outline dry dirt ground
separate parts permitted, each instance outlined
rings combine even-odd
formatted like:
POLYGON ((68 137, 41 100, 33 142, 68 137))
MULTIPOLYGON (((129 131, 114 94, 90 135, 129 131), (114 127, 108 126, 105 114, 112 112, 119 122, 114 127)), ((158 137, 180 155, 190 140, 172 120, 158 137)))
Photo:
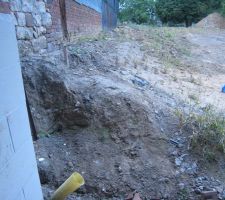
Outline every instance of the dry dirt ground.
POLYGON ((172 200, 199 199, 200 192, 211 190, 217 191, 221 200, 225 198, 224 171, 224 162, 207 164, 188 149, 191 131, 187 130, 181 131, 179 127, 179 120, 175 113, 179 108, 185 113, 190 109, 201 110, 211 103, 217 112, 222 114, 225 110, 225 94, 220 92, 225 82, 225 31, 219 30, 190 29, 182 28, 156 28, 132 25, 120 27, 111 33, 100 35, 94 38, 81 38, 67 44, 69 64, 65 65, 59 54, 33 57, 22 61, 25 85, 36 127, 39 132, 39 139, 34 142, 44 195, 47 200, 52 193, 73 171, 78 171, 84 176, 86 183, 76 194, 71 195, 68 199, 94 200, 101 199, 125 199, 126 195, 135 191, 139 192, 142 199, 168 199, 172 200))

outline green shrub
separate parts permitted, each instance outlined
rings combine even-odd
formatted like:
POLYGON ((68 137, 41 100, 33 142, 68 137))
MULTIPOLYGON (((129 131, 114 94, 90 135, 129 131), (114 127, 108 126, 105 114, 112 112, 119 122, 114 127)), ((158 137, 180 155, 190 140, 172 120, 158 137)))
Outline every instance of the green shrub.
POLYGON ((179 116, 180 126, 181 129, 186 129, 191 132, 190 143, 190 149, 205 159, 209 161, 213 161, 217 160, 218 156, 221 154, 225 154, 225 118, 214 111, 211 106, 209 106, 203 110, 201 114, 197 114, 193 112, 191 112, 186 115, 182 114, 182 112, 178 111, 177 114, 179 116))

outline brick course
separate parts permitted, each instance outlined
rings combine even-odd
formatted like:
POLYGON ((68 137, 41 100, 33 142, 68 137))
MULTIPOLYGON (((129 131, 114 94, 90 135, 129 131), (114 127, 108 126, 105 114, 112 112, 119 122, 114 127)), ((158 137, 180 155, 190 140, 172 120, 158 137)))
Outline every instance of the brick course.
POLYGON ((75 33, 77 34, 81 33, 86 34, 91 34, 96 33, 100 31, 102 27, 101 17, 101 13, 98 12, 88 7, 78 3, 73 0, 67 0, 66 2, 66 6, 67 22, 68 32, 71 34, 75 33))
MULTIPOLYGON (((102 30, 102 26, 101 13, 98 12, 93 9, 86 6, 78 3, 73 0, 66 0, 66 21, 68 32, 70 36, 89 35, 93 35, 94 33, 98 33, 102 30)), ((57 35, 61 34, 61 36, 63 35, 62 28, 61 16, 60 11, 59 0, 53 0, 53 1, 49 3, 47 7, 48 7, 52 16, 52 26, 46 31, 49 33, 48 40, 53 40, 52 35, 52 33, 57 33, 57 35)))

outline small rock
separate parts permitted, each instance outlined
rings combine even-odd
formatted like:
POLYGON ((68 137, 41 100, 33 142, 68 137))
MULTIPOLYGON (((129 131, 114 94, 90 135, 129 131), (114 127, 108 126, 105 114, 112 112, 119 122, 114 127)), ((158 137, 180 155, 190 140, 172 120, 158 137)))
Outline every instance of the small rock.
POLYGON ((169 183, 171 181, 167 178, 162 178, 158 180, 160 181, 158 182, 165 183, 169 183))
POLYGON ((125 200, 133 200, 134 193, 133 195, 133 193, 129 193, 127 197, 126 196, 125 200))
POLYGON ((172 152, 171 155, 174 156, 178 156, 178 151, 176 150, 172 152))
POLYGON ((136 193, 134 196, 133 200, 141 200, 139 193, 136 193))
POLYGON ((202 192, 204 190, 204 186, 199 186, 199 188, 202 192))
POLYGON ((42 36, 36 39, 33 39, 32 41, 32 45, 35 52, 40 52, 42 48, 43 49, 46 49, 47 47, 47 41, 45 36, 42 36))
POLYGON ((74 167, 72 162, 70 162, 72 161, 68 162, 68 166, 71 168, 73 168, 74 167))
POLYGON ((215 188, 218 193, 222 193, 224 188, 222 187, 224 186, 218 186, 215 188))
POLYGON ((179 183, 178 186, 180 190, 184 190, 185 188, 185 184, 183 183, 179 183))
POLYGON ((196 195, 197 194, 201 194, 201 190, 198 188, 196 189, 195 190, 196 195))
POLYGON ((175 162, 176 166, 181 166, 182 162, 183 162, 183 158, 181 157, 177 157, 179 158, 175 158, 175 162))
POLYGON ((220 195, 223 200, 225 199, 225 191, 224 189, 220 195))

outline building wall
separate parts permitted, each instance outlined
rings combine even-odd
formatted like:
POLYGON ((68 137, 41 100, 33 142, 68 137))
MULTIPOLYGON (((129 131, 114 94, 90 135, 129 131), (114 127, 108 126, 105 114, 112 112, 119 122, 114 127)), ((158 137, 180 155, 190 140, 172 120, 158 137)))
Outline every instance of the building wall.
MULTIPOLYGON (((102 24, 101 11, 101 6, 100 4, 101 0, 87 1, 83 1, 67 0, 65 1, 66 19, 66 23, 67 29, 69 36, 74 36, 87 35, 99 33, 102 29, 102 24), (92 2, 89 6, 86 2, 92 2)), ((47 30, 50 34, 55 35, 54 37, 50 37, 49 36, 50 40, 61 34, 62 34, 62 22, 63 24, 61 17, 59 0, 53 0, 47 4, 47 8, 48 7, 52 17, 52 26, 47 30)))
POLYGON ((88 0, 73 0, 90 8, 91 8, 100 13, 102 12, 102 0, 90 0, 92 1, 88 0))
POLYGON ((73 0, 67 0, 66 3, 66 11, 67 27, 69 34, 72 35, 74 34, 78 36, 82 34, 83 35, 87 35, 99 33, 102 29, 102 22, 101 13, 83 4, 81 4, 73 0))
POLYGON ((103 0, 102 5, 102 25, 104 30, 111 30, 115 28, 116 28, 117 24, 117 17, 119 6, 119 1, 117 0, 103 0))
POLYGON ((62 37, 63 39, 63 33, 61 21, 61 16, 60 11, 59 0, 53 0, 51 1, 47 1, 46 6, 48 10, 51 15, 51 18, 52 22, 51 26, 47 27, 46 36, 48 43, 48 51, 51 51, 49 52, 56 50, 60 48, 62 37))
POLYGON ((0 199, 5 200, 43 200, 40 183, 38 175, 37 168, 32 140, 27 112, 22 78, 15 31, 11 16, 7 14, 0 14, 0 64, 1 68, 0 79, 0 89, 1 93, 0 104, 0 199))

